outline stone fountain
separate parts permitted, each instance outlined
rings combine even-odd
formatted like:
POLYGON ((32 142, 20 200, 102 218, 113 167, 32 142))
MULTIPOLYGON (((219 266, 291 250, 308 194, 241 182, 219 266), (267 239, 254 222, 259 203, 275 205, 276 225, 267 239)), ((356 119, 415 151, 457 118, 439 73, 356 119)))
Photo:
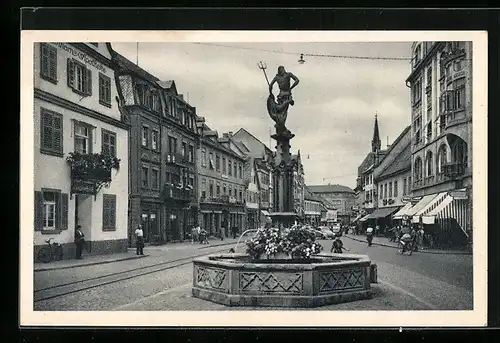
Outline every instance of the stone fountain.
MULTIPOLYGON (((281 307, 287 308, 300 307, 315 307, 329 304, 359 300, 371 297, 371 283, 376 282, 376 269, 368 257, 364 255, 321 253, 306 259, 280 259, 274 258, 262 259, 239 253, 230 253, 201 257, 193 261, 193 284, 192 293, 195 297, 230 306, 281 307)), ((276 156, 273 162, 273 205, 270 214, 274 227, 290 228, 298 217, 294 209, 293 196, 294 166, 290 151, 290 140, 295 136, 285 126, 289 106, 295 105, 290 91, 300 82, 297 77, 280 66, 277 74, 269 85, 269 96, 267 100, 268 113, 275 123, 276 133, 271 136, 276 142, 276 156), (274 83, 278 83, 280 91, 276 102, 272 90, 274 83), (290 79, 295 82, 290 86, 290 79)), ((266 68, 261 61, 259 68, 263 70, 267 80, 266 68)))

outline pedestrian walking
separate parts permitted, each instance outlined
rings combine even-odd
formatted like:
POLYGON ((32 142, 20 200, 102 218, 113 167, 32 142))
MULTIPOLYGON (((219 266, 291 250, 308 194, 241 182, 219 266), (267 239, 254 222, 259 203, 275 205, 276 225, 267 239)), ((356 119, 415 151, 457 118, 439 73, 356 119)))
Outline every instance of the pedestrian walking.
POLYGON ((372 246, 373 235, 373 231, 374 231, 372 227, 368 227, 366 231, 366 235, 369 248, 370 247, 372 246))
POLYGON ((144 245, 144 241, 143 236, 144 234, 141 225, 138 225, 135 231, 136 241, 136 254, 139 255, 144 255, 143 251, 144 245))
POLYGON ((82 250, 85 244, 85 236, 82 231, 81 229, 81 225, 78 225, 76 230, 75 231, 75 235, 76 255, 76 259, 82 259, 82 250))
POLYGON ((423 228, 419 228, 421 229, 418 232, 418 243, 419 249, 423 250, 424 249, 424 245, 423 240, 424 242, 424 236, 425 232, 424 232, 423 228))

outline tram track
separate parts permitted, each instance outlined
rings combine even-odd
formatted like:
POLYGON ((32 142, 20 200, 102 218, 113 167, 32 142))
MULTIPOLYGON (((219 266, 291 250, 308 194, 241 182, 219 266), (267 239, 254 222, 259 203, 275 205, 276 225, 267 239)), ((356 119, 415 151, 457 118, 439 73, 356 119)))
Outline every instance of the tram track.
POLYGON ((113 273, 98 276, 42 288, 34 290, 34 303, 52 299, 108 285, 155 273, 156 273, 190 264, 196 258, 215 253, 227 251, 227 248, 191 256, 153 264, 148 266, 143 266, 113 273))

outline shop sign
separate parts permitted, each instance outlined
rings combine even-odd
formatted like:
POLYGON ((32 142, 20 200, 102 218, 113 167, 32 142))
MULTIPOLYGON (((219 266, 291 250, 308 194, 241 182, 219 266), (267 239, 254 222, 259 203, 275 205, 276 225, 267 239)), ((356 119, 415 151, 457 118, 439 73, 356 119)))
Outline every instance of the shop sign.
POLYGON ((100 63, 93 58, 92 58, 85 53, 73 47, 67 45, 63 43, 55 43, 55 45, 72 55, 74 57, 78 58, 83 62, 94 67, 98 70, 104 73, 107 71, 105 67, 100 63))
POLYGON ((95 195, 96 191, 95 189, 95 185, 93 181, 85 180, 73 179, 71 185, 71 193, 74 194, 86 194, 95 195))
POLYGON ((466 191, 462 190, 457 190, 459 191, 450 191, 449 194, 455 200, 464 200, 468 199, 468 195, 467 195, 466 191))

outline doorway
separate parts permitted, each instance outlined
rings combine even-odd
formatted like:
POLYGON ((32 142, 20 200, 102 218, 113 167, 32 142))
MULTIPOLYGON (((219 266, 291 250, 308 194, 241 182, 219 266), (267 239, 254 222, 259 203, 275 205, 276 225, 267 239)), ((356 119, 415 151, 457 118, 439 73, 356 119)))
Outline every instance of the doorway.
POLYGON ((145 242, 151 242, 154 237, 159 235, 158 229, 157 210, 147 208, 143 208, 141 218, 141 224, 143 229, 144 239, 145 242))

